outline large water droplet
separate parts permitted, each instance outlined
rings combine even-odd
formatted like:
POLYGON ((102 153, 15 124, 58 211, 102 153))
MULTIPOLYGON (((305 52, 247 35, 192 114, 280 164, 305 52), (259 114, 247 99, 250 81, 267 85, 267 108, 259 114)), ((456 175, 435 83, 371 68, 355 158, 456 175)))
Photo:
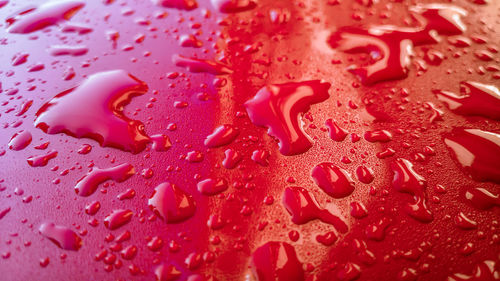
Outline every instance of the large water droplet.
POLYGON ((168 182, 165 182, 155 187, 155 190, 148 202, 149 205, 152 210, 167 223, 179 223, 193 216, 196 210, 196 206, 193 198, 175 185, 168 182))
POLYGON ((500 159, 500 135, 495 133, 476 129, 472 129, 454 128, 452 133, 447 135, 444 139, 445 144, 449 147, 453 157, 459 164, 463 171, 475 180, 480 181, 491 181, 496 183, 500 183, 500 165, 498 165, 498 159, 500 159))
POLYGON ((324 162, 314 167, 312 171, 312 177, 315 183, 326 193, 334 198, 342 198, 346 197, 351 194, 354 190, 354 183, 349 173, 343 169, 336 166, 332 163, 324 162))
POLYGON ((331 139, 339 142, 344 140, 348 134, 348 131, 338 126, 336 122, 335 123, 332 119, 328 119, 325 121, 325 125, 327 126, 329 133, 329 135, 331 139))
POLYGON ((59 94, 40 108, 36 115, 35 126, 50 134, 64 133, 79 138, 84 137, 94 139, 103 146, 109 146, 136 153, 142 151, 150 141, 144 130, 144 125, 139 121, 130 119, 123 114, 123 109, 131 100, 135 96, 145 93, 148 88, 146 84, 122 70, 113 70, 115 71, 102 72, 92 75, 80 85, 59 94))
POLYGON ((330 83, 323 83, 318 80, 301 82, 294 82, 270 85, 259 90, 253 98, 245 103, 246 109, 251 120, 255 125, 260 126, 267 127, 269 135, 276 137, 279 141, 280 152, 284 155, 294 155, 306 152, 312 147, 311 138, 307 135, 302 127, 301 120, 301 114, 309 110, 311 105, 325 101, 329 97, 328 90, 330 87, 330 83))
POLYGON ((157 266, 154 271, 156 278, 157 281, 173 281, 178 279, 182 274, 182 273, 177 267, 173 265, 162 264, 158 266, 157 266))
POLYGON ((292 217, 292 221, 297 224, 304 224, 312 220, 318 219, 326 223, 333 225, 338 231, 343 233, 347 232, 348 228, 345 222, 341 219, 325 209, 321 209, 317 201, 311 195, 308 191, 300 187, 287 187, 284 192, 283 197, 283 205, 292 217))
POLYGON ((497 193, 496 195, 483 188, 470 188, 465 192, 464 196, 467 201, 474 207, 482 210, 486 210, 491 208, 495 206, 500 206, 500 197, 497 193))
POLYGON ((493 85, 489 85, 476 82, 461 82, 461 89, 462 95, 457 95, 451 92, 438 90, 434 91, 439 99, 446 103, 451 110, 457 114, 482 116, 496 120, 500 120, 500 92, 498 88, 493 85))
POLYGON ((302 264, 298 259, 294 247, 287 243, 271 241, 256 249, 252 255, 250 267, 251 267, 254 277, 260 281, 304 281, 304 272, 302 268, 302 264))
POLYGON ((72 18, 75 13, 85 6, 85 1, 71 0, 64 0, 60 1, 51 1, 38 6, 32 6, 26 7, 15 14, 7 18, 6 20, 8 27, 8 31, 11 33, 30 33, 45 28, 45 27, 61 23, 72 18))
POLYGON ((408 203, 406 210, 410 216, 422 222, 429 222, 433 220, 433 216, 427 204, 427 198, 426 189, 427 183, 425 179, 413 170, 413 165, 410 161, 400 158, 391 163, 391 168, 394 174, 392 185, 398 192, 408 193, 413 196, 414 203, 408 203))
POLYGON ((498 270, 497 262, 492 260, 485 260, 485 261, 478 263, 474 268, 471 275, 460 273, 456 273, 448 277, 447 281, 469 281, 498 280, 500 274, 498 270))
POLYGON ((332 34, 329 40, 331 46, 345 52, 356 53, 366 53, 371 55, 373 63, 367 66, 352 66, 349 70, 360 78, 363 83, 368 85, 387 80, 399 79, 406 78, 409 70, 413 53, 413 46, 438 42, 435 36, 435 32, 440 34, 453 35, 461 34, 465 30, 465 26, 461 21, 461 17, 466 16, 467 12, 460 8, 454 6, 441 4, 431 4, 427 5, 420 5, 411 7, 412 17, 421 25, 417 27, 400 27, 388 25, 376 26, 372 26, 366 29, 355 27, 342 27, 332 34))

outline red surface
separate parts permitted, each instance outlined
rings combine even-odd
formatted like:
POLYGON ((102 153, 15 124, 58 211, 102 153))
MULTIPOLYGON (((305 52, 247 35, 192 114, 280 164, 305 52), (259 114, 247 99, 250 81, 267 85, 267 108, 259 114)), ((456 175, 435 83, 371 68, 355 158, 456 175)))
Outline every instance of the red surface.
POLYGON ((181 0, 147 1, 143 0, 65 1, 56 4, 9 0, 0 2, 0 63, 0 280, 363 280, 500 280, 500 164, 500 53, 500 1, 477 0, 378 0, 279 1, 263 0, 181 0))

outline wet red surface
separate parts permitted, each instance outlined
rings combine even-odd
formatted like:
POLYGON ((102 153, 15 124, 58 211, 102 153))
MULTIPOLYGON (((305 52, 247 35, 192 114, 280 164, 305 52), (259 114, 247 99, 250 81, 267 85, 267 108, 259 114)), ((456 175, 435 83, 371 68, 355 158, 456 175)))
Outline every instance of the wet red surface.
POLYGON ((0 1, 0 41, 2 45, 0 79, 0 280, 309 280, 500 280, 500 164, 500 95, 500 2, 493 0, 418 1, 386 0, 271 1, 267 0, 147 0, 46 1, 0 1))

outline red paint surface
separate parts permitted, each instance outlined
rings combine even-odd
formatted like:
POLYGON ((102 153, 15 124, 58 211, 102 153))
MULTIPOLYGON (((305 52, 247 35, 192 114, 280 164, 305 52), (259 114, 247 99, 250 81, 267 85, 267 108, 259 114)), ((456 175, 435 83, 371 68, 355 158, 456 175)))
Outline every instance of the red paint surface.
POLYGON ((13 0, 0 2, 0 63, 0 279, 8 281, 27 280, 141 280, 451 280, 499 280, 500 260, 499 118, 500 56, 500 2, 492 0, 338 1, 167 0, 139 1, 120 0, 47 2, 13 0))

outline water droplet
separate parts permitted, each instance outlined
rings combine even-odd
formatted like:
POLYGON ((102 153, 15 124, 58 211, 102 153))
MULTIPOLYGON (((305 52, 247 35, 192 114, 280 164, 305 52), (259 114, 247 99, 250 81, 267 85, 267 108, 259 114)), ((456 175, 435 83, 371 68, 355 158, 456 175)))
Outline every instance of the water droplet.
POLYGON ((313 81, 297 82, 270 85, 259 90, 253 98, 245 103, 246 110, 251 120, 255 125, 260 126, 267 127, 269 135, 276 137, 279 141, 280 152, 284 155, 294 155, 306 152, 312 147, 311 140, 302 127, 300 114, 304 113, 309 110, 311 105, 324 101, 329 97, 328 90, 330 87, 330 83, 321 83, 318 79, 313 81))
POLYGON ((370 168, 363 166, 359 166, 356 170, 356 174, 359 181, 363 183, 367 184, 371 183, 374 179, 374 175, 372 170, 370 168))
POLYGON ((358 265, 354 263, 350 262, 348 262, 337 272, 337 276, 340 280, 344 281, 348 281, 358 279, 361 274, 361 267, 358 265))
POLYGON ((150 137, 152 142, 153 142, 152 147, 155 151, 159 151, 159 152, 168 150, 171 148, 172 144, 169 137, 165 135, 161 134, 157 135, 154 135, 150 137))
POLYGON ((461 212, 455 217, 454 221, 457 226, 462 229, 467 230, 476 229, 477 227, 477 222, 474 221, 469 218, 462 212, 461 212))
POLYGON ((397 280, 400 281, 413 281, 417 280, 418 277, 417 272, 415 269, 411 268, 404 268, 404 269, 397 273, 397 280))
POLYGON ((209 178, 198 183, 197 186, 198 191, 204 195, 205 195, 209 196, 218 194, 227 190, 228 186, 227 181, 224 179, 219 178, 215 179, 209 178))
POLYGON ((368 53, 372 56, 373 64, 366 66, 353 66, 348 70, 359 77, 363 83, 369 85, 382 81, 406 78, 408 73, 414 46, 438 42, 435 36, 435 31, 439 34, 454 35, 461 34, 465 29, 465 25, 461 22, 461 18, 467 15, 466 11, 460 8, 454 6, 441 4, 429 4, 410 7, 413 18, 421 25, 417 27, 399 27, 388 25, 376 26, 372 26, 367 29, 352 27, 341 27, 330 37, 329 42, 331 46, 345 52, 368 53))
POLYGON ((92 148, 92 146, 88 144, 84 144, 79 148, 78 153, 84 155, 85 155, 91 152, 92 148))
POLYGON ((186 257, 185 262, 186 267, 190 270, 195 270, 201 266, 203 260, 200 254, 195 252, 192 252, 186 257))
POLYGON ((252 9, 256 7, 256 3, 254 1, 250 0, 211 0, 211 2, 214 7, 214 8, 223 13, 235 13, 247 11, 252 9))
POLYGON ((84 46, 77 46, 57 45, 52 45, 48 50, 49 54, 53 56, 61 56, 65 55, 76 56, 81 56, 87 54, 88 50, 88 48, 84 46))
POLYGON ((13 33, 30 33, 44 28, 53 25, 66 21, 72 18, 75 13, 85 6, 85 1, 69 0, 64 0, 62 1, 51 1, 38 6, 28 6, 21 10, 16 14, 9 17, 6 20, 8 27, 8 32, 13 33))
POLYGON ((464 196, 468 203, 469 203, 476 208, 482 210, 486 210, 496 206, 500 206, 500 197, 498 194, 496 195, 483 188, 470 188, 465 192, 464 196))
POLYGON ((314 167, 312 171, 312 177, 315 183, 326 193, 334 198, 343 198, 349 196, 354 190, 354 183, 351 177, 348 172, 343 169, 336 166, 333 163, 325 162, 314 167))
POLYGON ((343 233, 347 232, 348 228, 345 222, 325 209, 321 209, 315 199, 306 189, 299 187, 287 187, 284 192, 283 197, 283 204, 291 216, 294 223, 301 225, 313 220, 318 219, 325 223, 333 225, 338 231, 343 233))
POLYGON ((39 232, 50 240, 59 247, 63 249, 68 250, 76 251, 80 249, 82 245, 82 240, 75 232, 68 228, 63 226, 56 225, 53 223, 43 223, 39 228, 39 232))
POLYGON ((37 72, 42 70, 45 69, 45 65, 42 63, 35 63, 37 64, 30 65, 27 69, 28 72, 37 72))
POLYGON ((242 159, 242 155, 238 152, 232 149, 228 149, 223 153, 225 153, 225 157, 222 163, 223 166, 227 169, 231 169, 235 168, 242 159))
POLYGON ((499 274, 497 268, 497 262, 490 260, 486 260, 476 264, 473 270, 471 275, 468 275, 460 273, 456 273, 448 277, 447 281, 472 281, 493 280, 498 279, 499 274))
POLYGON ((142 151, 150 141, 148 136, 144 133, 144 125, 139 121, 130 119, 123 114, 123 109, 131 100, 135 96, 143 94, 149 89, 146 84, 122 70, 113 70, 115 71, 102 72, 89 76, 82 84, 59 94, 40 108, 36 115, 35 126, 50 134, 64 133, 79 138, 84 137, 94 139, 103 146, 109 146, 136 153, 142 151))
POLYGON ((154 236, 147 244, 148 249, 152 251, 157 251, 161 249, 163 245, 163 241, 160 237, 156 236, 154 236))
POLYGON ((173 265, 168 265, 162 264, 155 268, 156 281, 171 281, 176 280, 181 276, 182 272, 173 265))
POLYGON ((42 167, 47 165, 49 160, 53 159, 53 158, 57 157, 58 153, 57 151, 53 150, 51 150, 45 154, 34 156, 29 157, 27 160, 28 164, 33 167, 42 167))
POLYGON ((386 130, 375 130, 373 131, 369 131, 365 132, 364 136, 365 140, 369 141, 370 142, 388 142, 392 140, 392 134, 386 130))
POLYGON ((30 144, 32 140, 32 136, 30 132, 25 130, 24 130, 14 134, 10 140, 8 145, 9 149, 16 151, 17 151, 21 150, 25 148, 30 144))
POLYGON ((251 159, 258 164, 265 167, 269 165, 268 159, 270 155, 270 154, 267 150, 259 149, 258 150, 254 150, 252 153, 251 159))
POLYGON ((181 47, 190 47, 199 48, 204 44, 193 35, 181 35, 179 39, 181 47))
POLYGON ((22 53, 16 53, 12 59, 11 62, 12 66, 17 66, 22 64, 26 62, 29 56, 29 54, 24 52, 20 52, 22 53))
POLYGON ((134 189, 130 188, 117 195, 117 199, 121 200, 121 201, 129 199, 131 199, 136 195, 136 191, 134 189))
POLYGON ((191 151, 187 153, 186 160, 192 163, 198 163, 202 161, 203 161, 204 157, 203 153, 202 153, 199 151, 191 151))
POLYGON ((258 280, 291 281, 304 281, 304 273, 302 268, 302 264, 298 259, 294 247, 287 243, 271 241, 256 249, 252 255, 250 267, 251 267, 254 277, 258 280))
POLYGON ((81 23, 78 23, 66 22, 62 24, 61 31, 65 33, 77 33, 80 35, 86 34, 93 31, 93 28, 85 24, 81 23))
POLYGON ((50 259, 48 257, 40 259, 40 266, 43 267, 47 267, 49 264, 50 263, 50 259))
POLYGON ((375 223, 368 225, 365 230, 366 236, 370 239, 377 241, 382 241, 385 237, 385 233, 386 229, 390 226, 391 222, 392 221, 388 218, 384 217, 380 219, 375 223))
POLYGON ((10 212, 11 208, 9 207, 7 207, 0 210, 0 219, 1 219, 7 215, 10 212))
POLYGON ((359 202, 353 202, 350 204, 351 210, 351 216, 353 216, 355 218, 360 219, 366 217, 368 214, 368 212, 366 208, 363 203, 359 202))
POLYGON ((196 206, 193 198, 175 185, 168 182, 166 182, 157 186, 151 198, 149 199, 148 204, 153 211, 167 223, 179 223, 193 216, 196 210, 196 206))
POLYGON ((360 261, 367 265, 372 265, 376 262, 376 258, 374 253, 369 250, 368 250, 366 242, 362 240, 356 239, 354 239, 354 247, 358 257, 360 261))
POLYGON ((451 133, 445 136, 444 141, 450 150, 453 157, 460 166, 464 172, 477 181, 492 181, 496 183, 500 183, 500 167, 497 161, 500 157, 500 135, 495 133, 476 129, 471 129, 455 128, 451 133))
POLYGON ((321 235, 321 234, 316 236, 316 241, 326 246, 330 246, 334 244, 337 240, 338 239, 334 232, 331 231, 326 233, 321 235))
POLYGON ((427 183, 425 179, 413 170, 413 164, 405 159, 399 158, 390 164, 394 175, 392 182, 393 188, 400 192, 407 193, 413 196, 414 202, 406 204, 406 210, 410 216, 422 222, 429 222, 433 220, 433 216, 427 204, 427 196, 426 191, 427 183))
POLYGON ((295 242, 299 240, 300 236, 299 232, 294 230, 293 230, 289 232, 288 235, 291 241, 295 242))
POLYGON ((89 215, 94 215, 98 212, 101 207, 101 205, 99 201, 94 201, 90 203, 85 207, 85 213, 89 215))
POLYGON ((108 215, 106 216, 104 220, 104 224, 108 229, 113 230, 114 230, 130 222, 134 213, 130 210, 119 209, 113 211, 108 215))
POLYGON ((229 124, 225 124, 216 128, 213 132, 213 133, 207 136, 204 141, 204 144, 208 147, 212 148, 226 145, 232 142, 239 134, 239 129, 229 124))
POLYGON ((136 173, 133 166, 125 163, 120 165, 105 169, 94 168, 91 172, 81 178, 77 183, 74 188, 77 194, 84 197, 92 195, 97 189, 98 185, 108 180, 113 180, 117 182, 122 182, 126 180, 136 173))
POLYGON ((457 95, 451 92, 439 90, 434 90, 434 93, 437 95, 438 99, 446 103, 449 108, 454 112, 461 115, 482 116, 496 120, 500 120, 500 92, 498 88, 493 85, 489 85, 476 82, 461 82, 461 89, 462 95, 457 95))
POLYGON ((136 255, 138 251, 138 248, 134 245, 130 245, 126 247, 121 251, 121 255, 123 259, 128 260, 132 260, 136 255))
POLYGON ((188 71, 195 73, 208 73, 212 74, 217 75, 231 74, 233 71, 228 67, 220 63, 213 61, 201 59, 194 58, 190 58, 179 55, 173 55, 172 59, 175 65, 179 67, 184 67, 188 69, 188 71))
POLYGON ((339 142, 344 140, 348 134, 348 131, 339 127, 336 122, 335 123, 332 119, 328 119, 325 121, 325 125, 327 126, 329 133, 329 135, 331 139, 339 142))
POLYGON ((172 8, 189 11, 197 8, 198 4, 196 0, 152 0, 154 4, 160 6, 168 8, 172 8))

